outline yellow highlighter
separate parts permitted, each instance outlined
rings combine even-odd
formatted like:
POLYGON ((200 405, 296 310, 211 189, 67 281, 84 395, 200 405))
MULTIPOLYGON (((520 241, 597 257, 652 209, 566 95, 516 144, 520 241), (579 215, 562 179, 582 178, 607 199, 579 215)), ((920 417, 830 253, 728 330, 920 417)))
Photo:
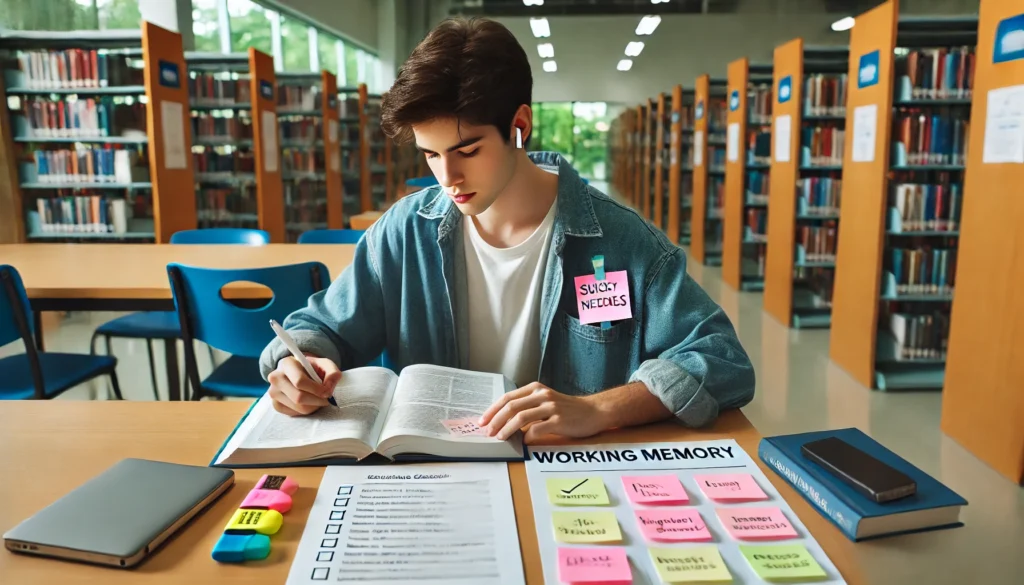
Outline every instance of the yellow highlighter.
POLYGON ((265 509, 238 509, 234 514, 225 528, 225 534, 246 534, 257 533, 267 535, 273 535, 280 529, 283 523, 283 517, 281 513, 275 510, 265 509))

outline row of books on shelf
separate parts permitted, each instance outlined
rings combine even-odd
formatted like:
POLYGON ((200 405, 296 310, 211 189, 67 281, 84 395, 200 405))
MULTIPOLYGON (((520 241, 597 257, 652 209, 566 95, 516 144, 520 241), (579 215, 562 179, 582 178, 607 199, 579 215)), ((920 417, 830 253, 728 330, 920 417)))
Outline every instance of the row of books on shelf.
POLYGON ((763 196, 767 197, 769 193, 770 183, 768 174, 761 171, 749 171, 745 174, 747 178, 746 183, 747 199, 751 202, 751 196, 763 196))
POLYGON ((323 184, 305 182, 301 183, 286 184, 284 189, 285 211, 286 223, 306 224, 326 221, 327 213, 327 203, 326 192, 323 184))
POLYGON ((725 98, 711 98, 706 109, 706 114, 708 118, 709 135, 712 129, 720 129, 719 131, 724 132, 728 122, 728 110, 725 98))
POLYGON ((205 72, 192 72, 188 82, 191 106, 208 106, 244 104, 251 104, 251 96, 250 79, 228 72, 209 73, 205 72))
POLYGON ((845 133, 843 129, 830 126, 805 126, 802 130, 802 145, 809 150, 810 165, 843 165, 845 133))
POLYGON ((748 152, 750 157, 749 161, 758 164, 770 164, 771 160, 771 146, 772 144, 770 131, 759 130, 750 133, 748 141, 748 152))
POLYGON ((767 237, 767 220, 768 214, 766 208, 748 208, 746 211, 746 226, 749 231, 749 235, 756 239, 762 239, 767 237))
POLYGON ((197 190, 197 220, 201 225, 205 222, 229 222, 242 219, 255 222, 257 214, 257 198, 255 185, 249 185, 238 189, 203 187, 197 190))
POLYGON ((895 339, 897 351, 896 356, 897 360, 904 359, 945 359, 948 345, 950 319, 948 314, 938 311, 934 311, 926 314, 895 313, 889 314, 889 329, 895 339))
POLYGON ((282 148, 281 164, 283 172, 304 173, 313 173, 324 170, 325 166, 325 159, 323 149, 307 148, 282 148))
POLYGON ((933 248, 923 246, 912 249, 895 248, 890 251, 892 272, 896 280, 896 293, 901 294, 952 294, 955 283, 957 250, 953 248, 933 248))
POLYGON ((822 268, 818 267, 810 268, 803 267, 796 269, 796 277, 802 281, 803 286, 807 288, 812 294, 812 307, 804 307, 821 309, 831 307, 833 296, 835 274, 835 270, 828 268, 822 268))
POLYGON ((285 140, 302 141, 300 140, 312 141, 321 140, 323 137, 321 118, 302 117, 282 117, 278 123, 280 137, 285 140))
POLYGON ((845 115, 845 107, 847 96, 847 74, 812 74, 807 76, 805 80, 804 101, 804 113, 815 116, 830 115, 845 115))
POLYGON ((767 244, 761 243, 750 247, 747 258, 751 261, 744 263, 742 270, 742 276, 749 278, 755 278, 764 279, 766 268, 767 244))
POLYGON ((842 179, 830 177, 806 177, 798 180, 797 185, 798 198, 802 200, 808 215, 832 215, 839 212, 842 186, 842 179))
POLYGON ((975 67, 975 48, 971 46, 962 47, 922 49, 911 50, 902 55, 898 51, 895 65, 896 77, 907 77, 911 89, 911 99, 939 99, 970 98, 971 94, 975 67))
POLYGON ((253 130, 251 120, 248 116, 223 116, 215 113, 201 112, 194 112, 191 117, 193 136, 198 139, 225 140, 251 140, 253 136, 253 130))
POLYGON ((141 138, 145 138, 146 118, 146 105, 135 101, 129 105, 124 99, 107 96, 96 99, 51 99, 39 97, 25 99, 22 103, 22 112, 27 123, 27 136, 34 137, 94 138, 119 136, 133 131, 141 138))
POLYGON ((57 89, 90 88, 130 85, 143 85, 143 73, 141 69, 130 67, 124 54, 93 49, 67 49, 65 50, 49 50, 21 51, 18 56, 20 69, 24 76, 24 85, 30 89, 57 89))
POLYGON ((148 181, 148 168, 138 164, 139 158, 137 152, 124 149, 117 149, 106 146, 90 146, 79 145, 74 149, 35 150, 33 154, 35 164, 34 168, 35 178, 23 177, 27 182, 54 183, 126 183, 140 181, 148 181))
POLYGON ((723 170, 726 163, 726 151, 722 148, 709 148, 708 155, 706 163, 710 169, 714 169, 723 170))
POLYGON ((835 261, 838 228, 836 221, 826 221, 823 225, 817 226, 802 225, 797 228, 796 243, 804 249, 806 256, 806 261, 811 262, 835 261))
POLYGON ((748 90, 748 104, 749 119, 752 123, 759 124, 771 124, 771 119, 773 92, 770 84, 761 84, 753 85, 752 83, 748 90))
POLYGON ((36 198, 36 210, 37 218, 29 217, 30 233, 36 228, 33 224, 38 223, 38 229, 44 233, 125 233, 127 229, 127 201, 122 197, 114 198, 101 195, 85 195, 36 198))
POLYGON ((234 150, 228 153, 224 153, 209 149, 198 152, 193 151, 193 168, 196 173, 255 173, 255 161, 253 152, 246 149, 234 150))
MULTIPOLYGON (((944 231, 958 230, 962 198, 962 184, 955 182, 948 182, 948 177, 946 182, 935 184, 904 183, 895 185, 895 206, 900 223, 899 228, 903 231, 925 230, 944 231)), ((898 226, 890 226, 891 229, 898 226)))
POLYGON ((321 92, 319 86, 304 86, 286 85, 278 88, 278 107, 285 109, 316 110, 320 110, 320 98, 321 92))
POLYGON ((969 112, 965 111, 950 110, 928 114, 916 109, 902 110, 895 114, 893 120, 895 131, 896 142, 902 146, 906 154, 905 164, 946 164, 965 165, 969 132, 969 112))

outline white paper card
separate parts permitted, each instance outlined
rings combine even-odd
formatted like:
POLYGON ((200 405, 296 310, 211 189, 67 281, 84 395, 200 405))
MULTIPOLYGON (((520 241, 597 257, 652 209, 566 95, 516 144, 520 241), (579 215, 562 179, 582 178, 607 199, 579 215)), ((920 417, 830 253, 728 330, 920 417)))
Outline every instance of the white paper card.
POLYGON ((341 156, 339 151, 335 150, 330 157, 330 171, 333 173, 339 173, 341 164, 340 162, 341 156))
POLYGON ((338 122, 335 120, 330 120, 328 126, 328 140, 333 143, 338 141, 338 122))
POLYGON ((703 165, 704 153, 705 148, 704 145, 704 131, 696 129, 694 138, 693 165, 696 167, 703 165))
POLYGON ((1011 163, 1024 163, 1024 84, 990 90, 988 94, 983 156, 983 164, 1011 163))
POLYGON ((790 162, 791 140, 791 131, 792 119, 791 115, 784 115, 775 117, 775 123, 773 131, 773 135, 775 142, 775 162, 790 162))
POLYGON ((182 103, 171 101, 161 101, 161 129, 163 138, 164 160, 164 168, 169 169, 187 169, 187 155, 185 146, 184 123, 184 109, 182 103))
POLYGON ((277 136, 276 113, 269 111, 264 111, 262 114, 262 126, 261 130, 263 150, 264 172, 278 172, 278 160, 279 154, 278 149, 277 136))
POLYGON ((730 162, 735 162, 739 160, 739 143, 740 139, 739 124, 738 122, 728 124, 727 135, 727 160, 730 162))
POLYGON ((875 149, 877 125, 877 104, 856 107, 854 111, 853 145, 852 162, 871 162, 875 160, 875 149))

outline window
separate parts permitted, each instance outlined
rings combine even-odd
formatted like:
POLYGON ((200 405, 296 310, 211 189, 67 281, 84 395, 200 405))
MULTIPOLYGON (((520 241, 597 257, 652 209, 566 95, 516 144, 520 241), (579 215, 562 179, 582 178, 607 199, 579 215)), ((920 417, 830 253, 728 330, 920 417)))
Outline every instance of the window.
POLYGON ((141 18, 138 0, 96 0, 96 4, 100 29, 139 29, 141 25, 141 18))
POLYGON ((231 47, 232 52, 247 52, 251 46, 269 55, 273 55, 273 28, 271 22, 272 16, 276 16, 268 10, 247 0, 227 0, 230 27, 231 47))
POLYGON ((205 52, 221 52, 220 37, 220 28, 218 10, 218 6, 222 0, 193 0, 192 4, 193 30, 196 51, 205 52))
POLYGON ((359 77, 358 53, 363 52, 350 44, 346 43, 344 46, 346 76, 345 85, 355 87, 362 81, 359 77))
MULTIPOLYGON (((317 31, 317 48, 320 69, 338 74, 338 53, 336 44, 340 42, 337 38, 327 33, 317 31)), ((344 85, 344 80, 339 79, 339 85, 344 85)))
POLYGON ((311 71, 309 40, 309 27, 305 22, 282 14, 281 19, 281 40, 283 67, 282 71, 306 72, 311 71))
POLYGON ((5 1, 0 12, 0 27, 18 30, 94 30, 99 28, 97 11, 93 0, 46 0, 20 1, 16 0, 12 2, 5 1))

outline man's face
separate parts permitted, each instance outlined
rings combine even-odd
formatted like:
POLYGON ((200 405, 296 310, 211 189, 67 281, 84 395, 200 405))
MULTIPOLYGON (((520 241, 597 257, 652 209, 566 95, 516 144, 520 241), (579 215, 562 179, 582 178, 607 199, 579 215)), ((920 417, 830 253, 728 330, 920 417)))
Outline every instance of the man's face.
POLYGON ((494 126, 476 126, 458 122, 455 118, 441 118, 413 126, 416 145, 422 151, 433 174, 464 215, 474 216, 483 213, 495 202, 513 176, 516 167, 515 146, 504 140, 494 126))

